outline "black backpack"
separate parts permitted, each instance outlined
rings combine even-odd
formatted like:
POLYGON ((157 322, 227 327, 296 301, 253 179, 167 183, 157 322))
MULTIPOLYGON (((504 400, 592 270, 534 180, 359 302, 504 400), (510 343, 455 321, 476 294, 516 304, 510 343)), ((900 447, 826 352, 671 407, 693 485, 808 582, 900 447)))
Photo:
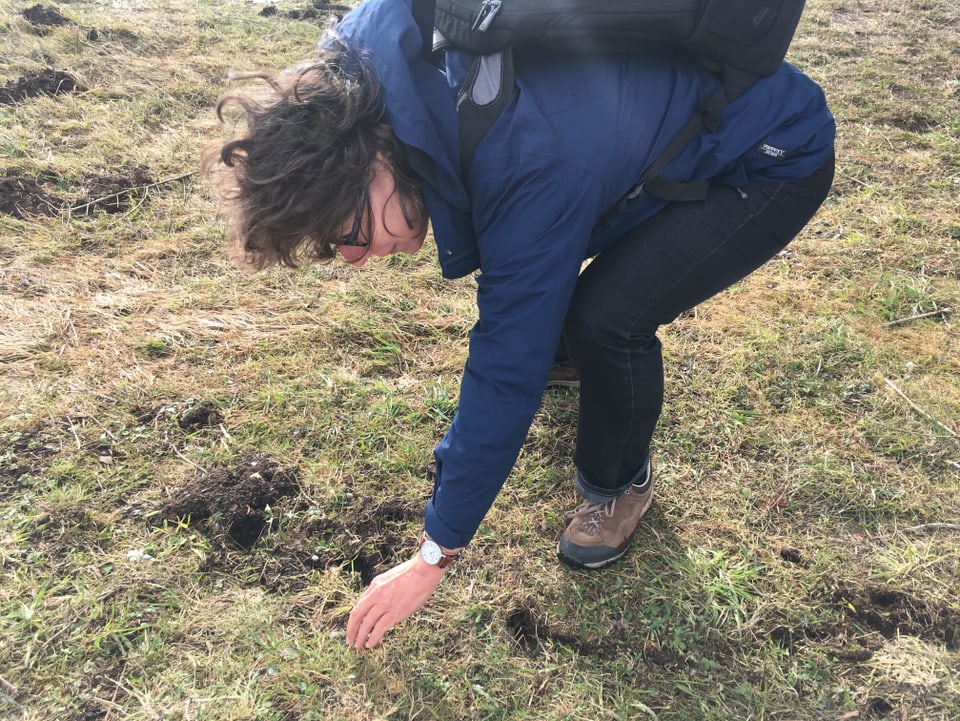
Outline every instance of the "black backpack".
POLYGON ((805 0, 413 0, 413 11, 425 39, 424 47, 433 53, 449 45, 479 53, 457 100, 461 135, 461 169, 466 171, 482 138, 515 93, 511 48, 519 46, 541 46, 580 52, 626 52, 656 48, 681 49, 693 54, 723 80, 718 92, 701 100, 699 110, 683 127, 639 179, 633 189, 604 218, 618 211, 631 199, 646 191, 669 200, 697 200, 706 196, 708 182, 675 183, 659 177, 659 173, 702 130, 713 132, 719 127, 721 110, 761 77, 772 74, 780 67, 798 24, 805 0))

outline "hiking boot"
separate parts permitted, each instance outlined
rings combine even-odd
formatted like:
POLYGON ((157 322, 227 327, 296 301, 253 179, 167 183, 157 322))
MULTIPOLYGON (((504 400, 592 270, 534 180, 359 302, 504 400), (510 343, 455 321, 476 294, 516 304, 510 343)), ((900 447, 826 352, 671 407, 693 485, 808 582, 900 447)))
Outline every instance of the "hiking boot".
POLYGON ((580 384, 579 374, 576 368, 569 362, 560 362, 554 364, 549 375, 547 385, 549 387, 560 387, 579 388, 580 384))
POLYGON ((653 486, 652 477, 648 464, 647 479, 641 487, 633 483, 622 495, 605 503, 584 502, 566 516, 567 525, 560 539, 557 550, 559 559, 570 566, 585 569, 599 569, 611 564, 624 555, 636 531, 640 520, 650 507, 653 497, 653 486))

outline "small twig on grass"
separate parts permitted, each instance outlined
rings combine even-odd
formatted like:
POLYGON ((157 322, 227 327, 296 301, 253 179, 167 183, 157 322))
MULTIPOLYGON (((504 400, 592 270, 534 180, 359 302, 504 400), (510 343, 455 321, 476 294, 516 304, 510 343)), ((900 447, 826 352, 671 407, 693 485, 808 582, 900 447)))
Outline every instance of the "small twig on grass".
POLYGON ((145 193, 134 206, 133 206, 120 218, 124 219, 130 216, 138 210, 149 196, 149 194, 145 193))
POLYGON ((960 531, 960 523, 933 522, 906 528, 905 531, 913 533, 925 533, 931 531, 947 530, 954 531, 960 531))
POLYGON ((0 677, 0 686, 8 692, 8 693, 13 694, 17 692, 16 687, 1 676, 0 677))
POLYGON ((952 308, 943 308, 937 310, 910 316, 894 320, 887 323, 885 327, 891 327, 905 324, 917 320, 932 317, 944 317, 952 313, 952 308))
POLYGON ((850 181, 858 184, 863 187, 869 187, 869 184, 854 177, 848 174, 838 171, 837 174, 850 181))
POLYGON ((6 699, 10 705, 14 706, 18 713, 23 714, 25 708, 20 704, 13 698, 7 695, 6 693, 0 692, 0 699, 6 699))
POLYGON ((69 423, 71 432, 75 440, 77 450, 82 450, 82 443, 77 432, 74 424, 72 419, 68 418, 69 423))
POLYGON ((176 448, 176 445, 171 443, 170 445, 175 454, 181 459, 186 462, 205 475, 209 475, 208 471, 185 456, 176 448))
POLYGON ((105 708, 108 716, 112 711, 123 712, 127 709, 113 701, 109 701, 98 696, 93 696, 91 700, 105 708))
POLYGON ((102 197, 91 200, 66 210, 70 214, 81 211, 88 212, 90 208, 113 199, 118 199, 123 196, 129 196, 138 191, 146 191, 153 188, 172 183, 184 180, 198 173, 200 171, 191 171, 178 176, 158 181, 145 185, 128 188, 102 197))
POLYGON ((885 379, 886 384, 904 400, 915 411, 927 420, 943 430, 953 438, 957 438, 957 433, 947 426, 922 409, 912 401, 889 379, 885 379))

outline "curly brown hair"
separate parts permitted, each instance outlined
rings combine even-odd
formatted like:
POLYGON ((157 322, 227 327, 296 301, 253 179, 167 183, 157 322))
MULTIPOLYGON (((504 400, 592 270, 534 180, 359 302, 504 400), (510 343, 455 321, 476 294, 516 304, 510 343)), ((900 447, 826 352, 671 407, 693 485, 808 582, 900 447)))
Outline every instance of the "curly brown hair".
MULTIPOLYGON (((261 72, 234 74, 233 79, 259 79, 267 86, 259 93, 229 92, 220 98, 215 109, 222 123, 225 109, 233 105, 241 109, 242 129, 226 142, 207 149, 200 166, 207 175, 217 175, 219 192, 231 206, 240 259, 257 270, 278 263, 294 268, 301 261, 330 260, 336 256, 336 243, 345 220, 353 217, 371 177, 371 166, 380 156, 390 162, 401 198, 419 198, 418 184, 413 174, 401 167, 402 148, 387 121, 379 81, 370 65, 340 42, 319 51, 315 61, 275 75, 261 72)), ((371 211, 364 212, 367 238, 370 234, 371 211)))

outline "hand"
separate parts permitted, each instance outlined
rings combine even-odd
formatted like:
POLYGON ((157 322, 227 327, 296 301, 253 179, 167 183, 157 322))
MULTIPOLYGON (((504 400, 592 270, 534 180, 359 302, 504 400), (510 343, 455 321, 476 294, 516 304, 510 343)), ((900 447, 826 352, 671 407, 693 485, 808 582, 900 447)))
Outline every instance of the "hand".
POLYGON ((389 629, 415 612, 432 596, 445 570, 426 564, 417 553, 415 557, 374 578, 370 585, 361 595, 348 620, 346 637, 347 643, 358 648, 374 648, 389 629))

